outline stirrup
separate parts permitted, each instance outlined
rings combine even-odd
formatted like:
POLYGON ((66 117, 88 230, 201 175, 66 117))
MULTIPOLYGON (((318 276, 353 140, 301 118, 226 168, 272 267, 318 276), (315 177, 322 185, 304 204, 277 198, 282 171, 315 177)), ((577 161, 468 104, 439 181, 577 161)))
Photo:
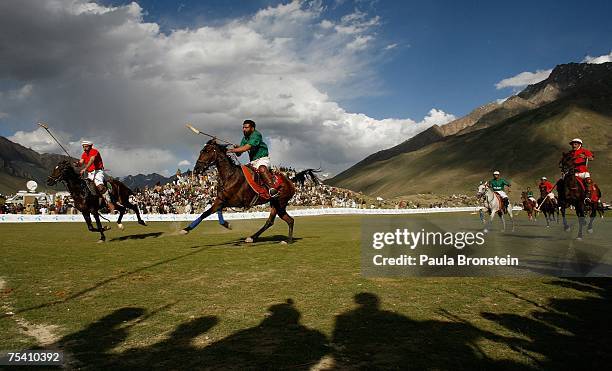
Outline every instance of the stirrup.
POLYGON ((272 187, 270 187, 268 191, 270 197, 273 198, 277 197, 279 194, 278 190, 272 187))

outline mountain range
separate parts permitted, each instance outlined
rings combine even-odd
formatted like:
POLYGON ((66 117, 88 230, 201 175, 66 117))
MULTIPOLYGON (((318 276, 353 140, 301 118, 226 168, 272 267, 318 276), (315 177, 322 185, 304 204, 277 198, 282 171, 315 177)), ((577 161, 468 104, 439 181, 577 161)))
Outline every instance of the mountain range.
POLYGON ((473 193, 480 180, 490 179, 492 171, 497 170, 519 190, 529 186, 534 189, 537 180, 543 175, 551 179, 559 176, 558 162, 562 152, 570 149, 568 142, 575 137, 583 138, 585 147, 595 152, 595 160, 589 164, 593 177, 605 194, 612 191, 612 152, 610 148, 612 139, 612 62, 600 64, 573 63, 556 66, 548 78, 501 102, 489 103, 454 121, 442 126, 435 125, 398 145, 371 155, 329 180, 328 184, 366 193, 370 195, 390 198, 423 193, 450 194, 460 192, 473 193))

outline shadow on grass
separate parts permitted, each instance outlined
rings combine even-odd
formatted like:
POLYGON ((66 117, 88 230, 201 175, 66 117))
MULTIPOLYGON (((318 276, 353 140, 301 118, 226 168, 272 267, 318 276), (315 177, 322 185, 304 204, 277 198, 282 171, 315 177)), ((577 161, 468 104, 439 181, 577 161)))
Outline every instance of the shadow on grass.
POLYGON ((568 299, 551 298, 541 303, 508 290, 502 291, 533 306, 533 311, 527 314, 482 312, 480 318, 505 328, 504 335, 483 329, 463 318, 444 309, 437 310, 438 319, 419 320, 382 308, 380 298, 373 293, 361 292, 354 296, 354 308, 336 316, 331 339, 316 329, 305 327, 292 299, 269 306, 267 315, 255 326, 237 331, 219 340, 210 340, 204 335, 221 320, 215 316, 203 316, 178 324, 167 337, 151 345, 118 351, 134 326, 148 316, 143 308, 121 308, 91 324, 81 331, 66 336, 54 345, 66 350, 74 360, 74 365, 106 369, 270 369, 324 370, 369 369, 434 369, 443 370, 466 369, 580 369, 603 368, 612 360, 612 336, 608 319, 611 309, 612 280, 556 280, 548 284, 584 291, 585 297, 568 299), (517 360, 504 359, 510 348, 517 360))
POLYGON ((138 240, 150 238, 156 238, 160 237, 163 233, 164 232, 150 232, 152 233, 137 234, 133 235, 129 235, 118 237, 112 238, 114 239, 109 240, 109 242, 119 241, 134 240, 138 240))
MULTIPOLYGON (((202 246, 211 247, 230 246, 228 245, 240 247, 257 246, 273 243, 279 243, 287 240, 287 235, 273 235, 271 236, 266 236, 257 238, 253 243, 247 243, 244 241, 246 237, 232 240, 222 243, 207 244, 203 244, 202 246)), ((303 239, 318 238, 316 237, 293 237, 293 244, 303 239)))

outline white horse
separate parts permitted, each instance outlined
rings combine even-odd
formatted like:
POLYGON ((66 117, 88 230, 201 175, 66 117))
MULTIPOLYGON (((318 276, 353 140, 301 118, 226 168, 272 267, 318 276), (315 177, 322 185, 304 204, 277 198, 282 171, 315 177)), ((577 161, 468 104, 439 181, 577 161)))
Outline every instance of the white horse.
MULTIPOLYGON (((482 199, 483 207, 488 210, 490 214, 490 218, 488 222, 488 226, 491 226, 495 215, 498 214, 502 220, 503 228, 502 232, 506 230, 506 225, 504 216, 504 212, 502 212, 502 200, 501 196, 497 195, 489 186, 488 181, 479 185, 477 195, 476 195, 479 200, 482 199)), ((512 204, 509 199, 509 205, 506 211, 510 218, 512 226, 512 232, 515 230, 513 217, 512 204)), ((487 225, 485 225, 484 232, 488 233, 487 225)))

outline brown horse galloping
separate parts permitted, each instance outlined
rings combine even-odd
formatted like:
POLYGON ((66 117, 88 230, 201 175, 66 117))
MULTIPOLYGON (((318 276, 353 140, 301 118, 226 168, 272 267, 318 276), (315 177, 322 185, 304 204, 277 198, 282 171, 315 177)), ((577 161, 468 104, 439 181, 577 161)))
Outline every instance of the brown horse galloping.
POLYGON ((536 206, 537 208, 536 202, 535 202, 528 197, 527 192, 523 191, 521 194, 521 198, 523 206, 524 211, 526 211, 528 216, 529 220, 533 221, 537 220, 537 211, 536 206))
POLYGON ((560 167, 562 172, 562 178, 557 182, 556 186, 558 191, 559 205, 561 212, 565 232, 571 230, 566 219, 566 209, 571 206, 574 206, 579 222, 579 229, 577 239, 583 239, 583 228, 586 224, 585 215, 588 211, 590 218, 588 229, 589 234, 593 232, 593 224, 596 214, 596 210, 590 207, 590 203, 585 201, 587 195, 585 190, 576 177, 575 172, 574 159, 571 152, 563 153, 560 163, 560 167))
MULTIPOLYGON (((57 165, 47 180, 47 185, 52 186, 60 181, 64 183, 71 196, 74 201, 75 206, 82 214, 90 231, 100 233, 100 243, 105 241, 104 231, 110 229, 110 227, 103 227, 100 221, 100 215, 99 211, 104 203, 103 198, 95 190, 95 186, 92 185, 88 186, 87 181, 81 178, 68 161, 64 160, 57 165), (97 229, 92 226, 91 215, 93 215, 96 222, 97 229)), ((118 209, 119 215, 117 222, 120 229, 124 229, 121 223, 123 216, 128 209, 135 211, 139 224, 146 226, 146 223, 142 220, 137 206, 133 204, 129 201, 129 197, 133 192, 125 184, 113 178, 110 182, 112 186, 111 193, 115 200, 120 204, 118 209)))
POLYGON ((188 226, 181 231, 184 235, 194 228, 205 218, 221 209, 228 207, 234 207, 245 208, 270 202, 271 210, 268 218, 264 225, 253 235, 245 239, 245 242, 250 243, 256 239, 266 230, 273 225, 277 215, 288 224, 288 240, 280 243, 293 243, 293 235, 294 219, 287 213, 286 208, 290 199, 294 196, 296 190, 292 180, 303 182, 308 175, 316 182, 316 176, 312 173, 317 171, 310 168, 299 173, 291 180, 282 174, 278 174, 282 179, 282 183, 278 189, 278 196, 268 200, 259 198, 257 194, 249 185, 240 166, 227 155, 227 146, 218 144, 215 140, 210 140, 201 150, 194 169, 195 174, 201 173, 213 165, 217 168, 219 179, 219 188, 217 196, 210 208, 203 213, 188 226))

